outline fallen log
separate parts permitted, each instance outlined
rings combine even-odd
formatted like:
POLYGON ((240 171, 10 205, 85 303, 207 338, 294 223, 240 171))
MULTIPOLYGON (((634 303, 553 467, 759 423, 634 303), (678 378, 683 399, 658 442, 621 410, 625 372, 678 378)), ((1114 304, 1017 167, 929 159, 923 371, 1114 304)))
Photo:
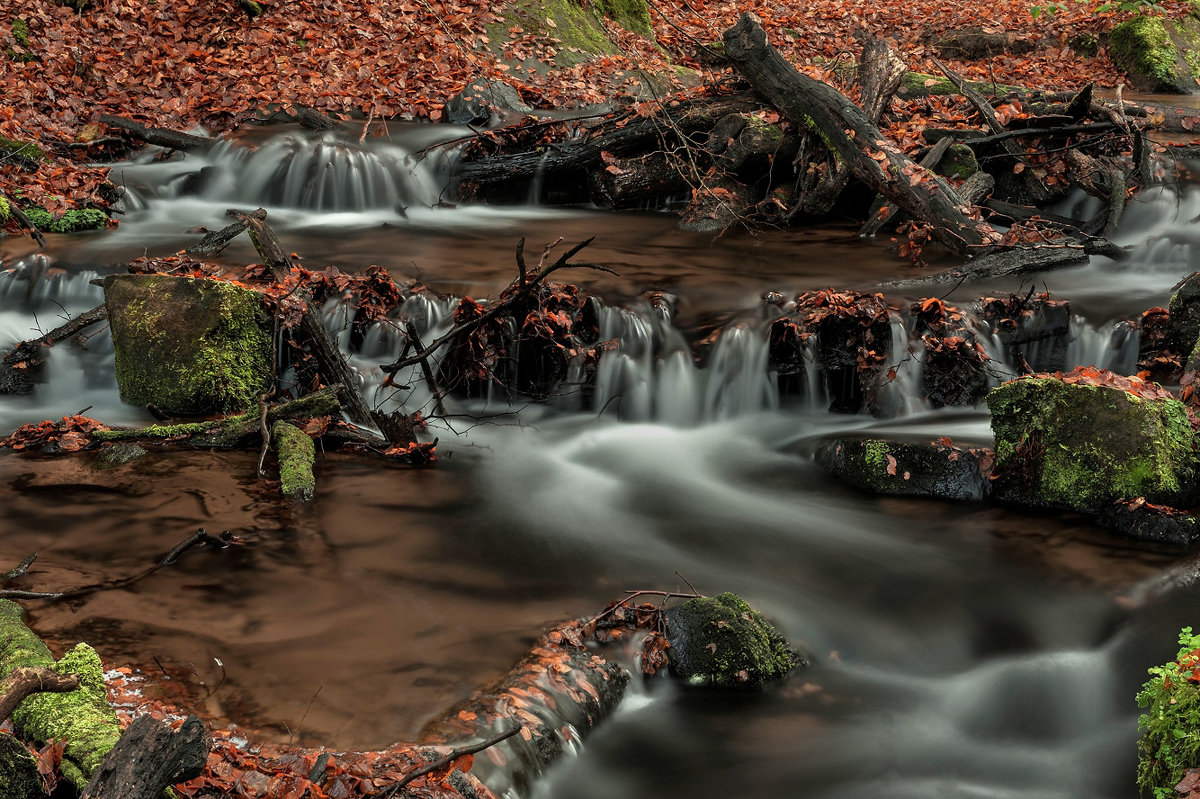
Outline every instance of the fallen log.
POLYGON ((101 304, 95 308, 80 314, 41 337, 20 342, 9 352, 3 356, 2 363, 8 366, 16 366, 23 363, 27 365, 38 365, 44 362, 44 349, 76 335, 86 328, 103 321, 107 318, 105 305, 101 304))
POLYGON ((83 791, 81 799, 158 799, 169 786, 197 777, 203 772, 211 746, 211 740, 202 722, 191 714, 178 730, 148 715, 141 715, 128 726, 83 791))
POLYGON ((907 279, 883 282, 879 286, 890 288, 905 288, 925 285, 931 283, 960 283, 1048 271, 1084 264, 1090 259, 1088 245, 1074 240, 1061 240, 1038 247, 1013 249, 989 253, 979 257, 964 266, 907 279))
MULTIPOLYGON (((858 233, 859 238, 872 238, 895 217, 899 210, 894 204, 882 200, 877 209, 873 209, 871 215, 858 233)), ((936 168, 954 140, 948 136, 937 141, 922 158, 919 163, 927 169, 932 170, 936 168)))
POLYGON ((616 121, 611 121, 593 131, 588 139, 578 142, 569 142, 542 150, 493 155, 480 160, 460 162, 452 175, 463 185, 485 186, 513 182, 528 182, 540 173, 550 174, 574 170, 590 170, 601 162, 603 152, 618 154, 654 144, 656 149, 661 138, 668 135, 683 136, 710 128, 725 115, 756 110, 761 105, 747 95, 687 102, 665 107, 657 114, 647 118, 637 117, 620 119, 628 124, 618 127, 616 121))
POLYGON ((42 233, 30 219, 26 216, 18 205, 6 194, 0 190, 0 198, 4 199, 11 214, 25 230, 29 230, 34 239, 37 241, 41 249, 47 249, 48 246, 47 241, 42 233))
POLYGON ((0 723, 7 720, 21 703, 31 695, 41 692, 54 692, 58 693, 75 690, 79 687, 79 678, 74 674, 62 675, 48 668, 23 668, 12 669, 0 682, 0 723))
MULTIPOLYGON (((248 439, 260 434, 262 422, 258 408, 245 413, 217 420, 166 425, 154 425, 146 428, 97 430, 92 432, 93 439, 100 442, 121 441, 158 441, 175 440, 197 449, 229 449, 243 446, 248 439)), ((345 388, 339 384, 328 386, 304 396, 269 408, 266 415, 267 424, 286 419, 305 419, 339 414, 341 409, 338 396, 345 388)))
POLYGON ((996 242, 1000 235, 985 223, 971 219, 961 198, 944 180, 911 161, 895 143, 887 141, 874 123, 846 97, 828 85, 801 74, 770 45, 765 32, 755 17, 747 12, 724 35, 726 53, 762 96, 800 126, 814 125, 845 164, 854 177, 904 210, 914 219, 928 224, 939 241, 957 253, 970 254, 996 242))
POLYGON ((109 114, 100 114, 99 122, 120 129, 132 137, 153 145, 186 152, 206 152, 216 144, 216 139, 158 127, 150 127, 130 119, 109 114))
POLYGON ((199 257, 212 257, 217 255, 225 249, 231 242, 245 231, 248 225, 242 220, 238 219, 231 224, 217 231, 208 231, 198 243, 185 249, 187 254, 199 257))

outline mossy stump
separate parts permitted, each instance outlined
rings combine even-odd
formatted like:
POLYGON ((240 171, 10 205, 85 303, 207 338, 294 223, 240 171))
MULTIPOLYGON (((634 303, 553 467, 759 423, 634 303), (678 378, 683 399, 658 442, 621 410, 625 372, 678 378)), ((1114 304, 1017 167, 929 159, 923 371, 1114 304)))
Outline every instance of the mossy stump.
POLYGON ((1003 384, 990 392, 987 399, 995 441, 996 461, 994 472, 995 495, 998 499, 1029 505, 1099 513, 1117 500, 1145 497, 1149 502, 1185 506, 1194 493, 1195 437, 1183 405, 1153 384, 1146 384, 1163 396, 1147 397, 1109 386, 1067 382, 1058 376, 1035 375, 1003 384))
POLYGON ((315 479, 313 471, 315 456, 315 446, 312 439, 300 429, 285 421, 276 421, 271 429, 271 434, 279 465, 280 483, 280 494, 286 498, 299 501, 309 501, 315 496, 315 479))
POLYGON ((104 280, 106 304, 114 344, 116 377, 122 401, 136 405, 151 404, 173 416, 192 416, 240 411, 257 404, 260 395, 270 390, 272 383, 273 346, 266 316, 258 294, 222 281, 151 275, 111 275, 104 280))
POLYGON ((909 443, 876 439, 865 440, 837 439, 823 443, 817 450, 816 462, 834 475, 856 487, 876 494, 960 500, 983 500, 991 495, 990 465, 987 453, 936 443, 909 443))
POLYGON ((672 673, 695 685, 734 689, 760 690, 769 682, 783 677, 805 662, 788 644, 781 634, 739 596, 727 592, 718 596, 691 599, 667 612, 668 654, 672 673))
POLYGON ((56 663, 44 642, 29 630, 22 621, 22 608, 12 601, 0 599, 0 673, 7 674, 18 667, 50 668, 61 674, 73 674, 79 676, 80 688, 66 693, 38 693, 24 700, 12 715, 13 726, 21 736, 43 743, 60 739, 66 739, 66 747, 61 769, 64 776, 80 789, 85 785, 92 774, 119 739, 121 731, 115 712, 108 703, 102 665, 95 651, 86 644, 79 644, 56 663))

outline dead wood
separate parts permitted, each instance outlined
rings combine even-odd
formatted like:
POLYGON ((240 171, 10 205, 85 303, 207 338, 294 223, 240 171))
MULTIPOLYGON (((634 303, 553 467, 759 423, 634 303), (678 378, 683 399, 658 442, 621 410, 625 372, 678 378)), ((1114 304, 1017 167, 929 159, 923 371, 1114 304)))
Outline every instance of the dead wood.
POLYGON ((79 684, 79 678, 73 674, 60 674, 48 668, 34 668, 24 667, 14 669, 0 681, 0 723, 8 719, 16 708, 28 697, 38 692, 65 692, 75 690, 79 684))
POLYGON ((659 113, 649 117, 640 117, 632 114, 598 125, 581 141, 570 141, 548 148, 491 155, 480 159, 461 162, 453 175, 464 186, 486 187, 490 185, 528 181, 540 173, 548 175, 573 171, 591 171, 601 162, 603 152, 618 154, 640 149, 658 149, 663 137, 677 142, 679 136, 710 129, 718 120, 726 115, 756 110, 762 105, 749 96, 735 96, 685 102, 663 106, 659 113))
POLYGON ((105 305, 101 304, 95 308, 80 314, 41 337, 20 342, 2 358, 2 363, 9 366, 14 366, 23 362, 28 365, 37 365, 44 362, 44 349, 76 335, 86 328, 103 321, 107 318, 105 305))
POLYGON ((148 127, 141 123, 126 118, 108 114, 101 114, 99 120, 103 124, 117 128, 136 139, 172 150, 178 150, 188 152, 205 152, 215 145, 215 139, 164 128, 148 127))
POLYGON ((999 235, 986 224, 971 219, 961 198, 944 180, 912 162, 895 143, 887 141, 874 123, 845 96, 828 85, 801 74, 771 46, 762 27, 752 14, 746 13, 724 35, 727 54, 760 94, 798 125, 815 125, 828 143, 845 163, 853 176, 907 212, 912 218, 930 225, 936 237, 952 250, 961 254, 973 253, 998 239, 999 235))
POLYGON ((964 266, 912 278, 881 283, 884 288, 905 288, 925 285, 930 283, 967 282, 1048 271, 1088 263, 1090 251, 1087 244, 1082 244, 1073 239, 1063 239, 1050 242, 1040 246, 999 251, 980 256, 964 266))
MULTIPOLYGON (((871 215, 859 231, 858 236, 862 238, 870 238, 874 236, 888 224, 896 215, 899 210, 895 205, 878 197, 877 205, 873 207, 871 215)), ((919 163, 927 169, 932 170, 936 168, 954 140, 948 137, 941 139, 932 146, 919 163)))
POLYGON ((193 534, 179 543, 153 565, 133 575, 65 590, 45 592, 16 589, 0 589, 0 599, 45 600, 53 601, 78 598, 102 591, 125 588, 176 562, 184 554, 200 547, 211 546, 222 550, 234 541, 227 531, 218 536, 209 535, 202 527, 193 534))
POLYGON ((589 174, 588 181, 590 197, 596 205, 617 210, 630 209, 674 195, 683 197, 691 188, 675 161, 665 153, 656 151, 643 155, 626 158, 611 157, 603 169, 596 169, 589 174))
POLYGON ((870 36, 865 41, 857 75, 857 81, 861 90, 861 107, 869 119, 877 123, 901 84, 906 68, 904 61, 894 52, 883 38, 870 36))
POLYGON ((247 229, 247 224, 239 219, 231 224, 217 231, 208 231, 198 243, 185 249, 187 253, 198 257, 213 257, 221 252, 238 236, 247 229))
POLYGON ((81 799, 158 799, 168 787, 198 776, 203 772, 211 745, 211 740, 202 722, 191 714, 178 730, 148 715, 142 715, 133 721, 95 772, 81 795, 81 799))
MULTIPOLYGON (((373 425, 375 422, 372 411, 359 390, 357 377, 344 358, 324 323, 320 311, 312 301, 311 294, 302 286, 295 291, 306 305, 300 324, 301 347, 308 347, 316 361, 319 374, 325 384, 341 384, 345 409, 351 420, 358 424, 373 425)), ((249 213, 231 210, 226 213, 244 224, 264 264, 279 283, 285 282, 292 269, 291 257, 282 246, 276 234, 266 221, 267 212, 261 208, 249 213)), ((392 443, 407 444, 412 441, 399 441, 392 443)))

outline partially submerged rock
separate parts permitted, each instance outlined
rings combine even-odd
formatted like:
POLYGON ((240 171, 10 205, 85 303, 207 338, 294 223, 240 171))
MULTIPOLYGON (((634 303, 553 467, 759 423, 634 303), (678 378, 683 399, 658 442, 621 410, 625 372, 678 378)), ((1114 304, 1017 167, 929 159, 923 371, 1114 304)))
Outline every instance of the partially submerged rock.
POLYGON ((115 353, 115 371, 122 401, 136 405, 152 404, 169 415, 188 416, 239 411, 257 404, 258 396, 270 390, 274 355, 270 330, 258 293, 221 281, 151 275, 111 275, 103 282, 115 353))
POLYGON ((463 90, 446 102, 444 112, 447 121, 453 124, 472 125, 484 125, 490 123, 500 123, 506 117, 517 118, 531 112, 532 108, 524 102, 516 89, 503 81, 491 79, 477 78, 469 83, 463 90))
POLYGON ((834 475, 861 489, 878 494, 958 500, 983 500, 991 495, 990 475, 992 454, 989 450, 961 448, 946 438, 929 443, 909 443, 876 439, 837 439, 826 442, 817 449, 815 461, 834 475))
POLYGON ((1099 525, 1131 539, 1163 544, 1176 548, 1189 548, 1200 539, 1200 518, 1181 510, 1167 506, 1151 504, 1140 498, 1116 503, 1100 514, 1097 520, 1099 525))
POLYGON ((666 612, 671 672, 693 684, 735 689, 761 689, 767 682, 786 676, 792 669, 806 664, 805 660, 791 648, 781 634, 742 599, 734 594, 726 592, 717 596, 692 599, 666 612))
POLYGON ((997 498, 1017 503, 1098 513, 1119 500, 1143 497, 1149 501, 1171 505, 1185 504, 1194 492, 1196 439, 1185 406, 1158 385, 1135 378, 1125 378, 1088 366, 1064 375, 1033 375, 998 386, 988 396, 996 445, 995 488, 997 498))
POLYGON ((302 501, 310 501, 315 495, 315 479, 313 471, 315 456, 315 446, 312 439, 304 432, 290 423, 281 420, 275 422, 271 430, 271 436, 278 460, 280 479, 280 492, 285 498, 302 501))

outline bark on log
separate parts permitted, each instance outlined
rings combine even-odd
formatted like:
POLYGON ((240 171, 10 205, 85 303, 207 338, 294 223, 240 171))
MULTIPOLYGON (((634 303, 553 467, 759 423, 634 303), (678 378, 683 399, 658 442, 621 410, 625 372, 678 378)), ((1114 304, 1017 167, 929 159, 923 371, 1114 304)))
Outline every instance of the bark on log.
POLYGON ((680 172, 678 166, 664 152, 655 152, 644 155, 625 159, 617 159, 589 174, 589 188, 592 201, 600 206, 617 210, 634 208, 647 203, 657 202, 672 196, 682 196, 689 192, 691 187, 680 172))
POLYGON ((79 678, 74 675, 62 675, 47 668, 23 668, 14 669, 0 681, 0 723, 8 719, 19 705, 28 697, 39 692, 53 692, 58 693, 75 690, 79 685, 79 678))
POLYGON ((905 288, 925 285, 931 283, 966 282, 1047 271, 1088 263, 1089 257, 1087 246, 1072 240, 1066 240, 1030 249, 1017 249, 990 253, 979 257, 965 266, 933 273, 919 277, 881 283, 884 288, 905 288))
POLYGON ((868 118, 877 123, 900 85, 906 70, 905 62, 892 50, 884 39, 872 36, 865 41, 859 67, 857 80, 861 90, 861 107, 868 118))
MULTIPOLYGON (((307 305, 301 320, 300 331, 304 343, 309 345, 323 381, 328 385, 342 384, 346 413, 357 424, 374 425, 373 414, 360 391, 357 377, 344 358, 324 323, 320 311, 311 300, 311 295, 302 287, 296 293, 307 305)), ((266 222, 267 211, 260 208, 249 214, 231 209, 228 215, 246 224, 251 238, 263 261, 278 282, 283 283, 291 272, 291 257, 283 248, 272 228, 266 222)), ((392 442, 403 444, 412 442, 392 442)))
POLYGON ((147 143, 173 150, 188 152, 206 152, 214 146, 217 140, 210 138, 164 128, 148 127, 136 121, 109 114, 102 114, 99 121, 104 124, 121 129, 131 136, 147 143))
POLYGON ((17 668, 49 668, 60 674, 76 674, 79 678, 80 688, 63 694, 35 694, 24 700, 11 715, 14 727, 22 735, 42 743, 64 738, 67 742, 61 769, 64 775, 79 788, 84 787, 92 774, 120 737, 120 728, 115 714, 108 702, 100 661, 93 650, 82 643, 56 663, 44 642, 23 624, 21 607, 10 600, 0 600, 0 673, 7 675, 17 668))
POLYGON ((186 248, 186 253, 199 257, 212 257, 217 255, 221 252, 238 236, 247 229, 246 222, 238 220, 218 231, 210 231, 196 244, 186 248))
MULTIPOLYGON (((859 238, 872 238, 895 217, 899 209, 893 204, 885 201, 877 208, 873 208, 870 217, 858 232, 859 238)), ((952 138, 942 138, 925 154, 919 163, 931 171, 935 169, 953 142, 952 138)))
POLYGON ((987 225, 970 219, 962 199, 945 181, 912 162, 895 143, 886 141, 876 125, 846 97, 828 85, 802 75, 769 44, 765 32, 754 16, 748 12, 723 35, 727 54, 760 94, 798 125, 815 125, 856 178, 897 205, 914 218, 930 225, 938 239, 955 252, 966 254, 977 251, 998 238, 998 234, 987 225))
POLYGON ((91 325, 99 323, 107 318, 105 304, 78 315, 64 324, 52 330, 43 337, 20 342, 8 353, 2 359, 3 364, 11 366, 24 362, 31 365, 36 365, 44 362, 44 348, 51 346, 75 335, 91 325))
POLYGON ((194 715, 189 716, 178 731, 148 715, 142 715, 133 721, 96 772, 82 794, 81 799, 159 799, 167 788, 200 775, 206 764, 211 741, 203 723, 194 715))

